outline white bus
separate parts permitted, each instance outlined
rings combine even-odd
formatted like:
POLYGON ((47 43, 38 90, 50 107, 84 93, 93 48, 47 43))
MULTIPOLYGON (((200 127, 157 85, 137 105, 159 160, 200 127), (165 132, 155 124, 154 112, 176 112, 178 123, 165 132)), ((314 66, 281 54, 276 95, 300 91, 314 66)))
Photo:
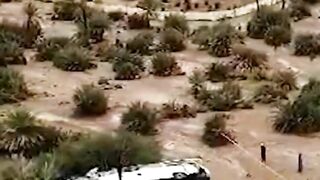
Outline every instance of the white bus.
MULTIPOLYGON (((209 170, 201 165, 196 160, 192 159, 187 159, 183 160, 169 161, 164 161, 156 164, 142 165, 132 166, 124 168, 123 167, 122 180, 210 180, 210 174, 209 170)), ((116 170, 114 169, 110 171, 99 171, 98 168, 94 168, 87 173, 85 177, 72 178, 72 180, 119 180, 118 174, 116 170)))

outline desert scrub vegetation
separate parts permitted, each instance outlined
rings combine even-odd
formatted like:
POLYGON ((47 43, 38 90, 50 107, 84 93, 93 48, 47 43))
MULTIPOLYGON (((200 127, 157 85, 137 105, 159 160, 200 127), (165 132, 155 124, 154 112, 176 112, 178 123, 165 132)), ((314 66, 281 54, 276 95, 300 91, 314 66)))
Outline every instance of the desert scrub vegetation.
POLYGON ((77 3, 73 0, 63 1, 64 0, 54 1, 54 8, 53 6, 54 12, 54 14, 52 18, 54 20, 63 20, 68 21, 75 20, 76 16, 76 14, 78 7, 77 3))
POLYGON ((313 57, 316 56, 320 54, 320 35, 318 34, 299 34, 295 37, 294 42, 294 55, 299 56, 310 56, 311 58, 315 58, 313 57))
POLYGON ((210 42, 211 30, 209 26, 200 26, 199 28, 194 31, 191 40, 191 42, 198 45, 200 47, 197 49, 202 50, 207 50, 209 48, 210 42))
POLYGON ((225 22, 222 22, 212 27, 208 27, 204 26, 199 28, 195 33, 193 37, 193 42, 199 45, 199 49, 205 49, 209 50, 209 53, 215 56, 220 57, 225 57, 231 55, 232 50, 231 52, 232 46, 235 42, 236 43, 242 42, 244 36, 231 25, 230 24, 225 22))
POLYGON ((26 65, 27 63, 27 61, 23 54, 23 48, 22 48, 18 46, 20 45, 15 42, 11 41, 5 42, 1 42, 1 39, 0 42, 0 66, 4 66, 5 67, 9 64, 22 64, 26 65))
POLYGON ((8 68, 0 68, 0 105, 7 103, 15 103, 25 99, 29 96, 31 95, 29 90, 28 89, 25 81, 23 75, 16 71, 8 68))
POLYGON ((89 28, 90 38, 92 39, 96 42, 101 42, 103 41, 103 37, 105 30, 109 30, 111 27, 111 21, 109 18, 108 14, 102 11, 99 11, 92 13, 88 19, 88 30, 89 28))
POLYGON ((179 31, 175 29, 171 28, 169 28, 167 29, 161 33, 160 42, 160 48, 164 50, 167 50, 172 52, 176 52, 184 50, 186 47, 185 42, 185 38, 183 34, 179 31))
POLYGON ((117 49, 116 51, 111 54, 109 54, 108 60, 112 62, 113 66, 113 70, 116 74, 115 79, 120 80, 131 80, 138 79, 141 77, 141 73, 145 71, 145 66, 143 60, 143 59, 140 55, 131 53, 128 50, 124 49, 117 49))
POLYGON ((135 102, 129 106, 127 111, 126 112, 122 114, 121 121, 123 128, 130 132, 132 132, 143 135, 152 135, 156 133, 157 132, 156 127, 156 126, 159 122, 159 120, 157 116, 157 111, 154 109, 150 107, 145 103, 141 102, 135 102))
POLYGON ((254 98, 255 102, 259 102, 265 104, 267 104, 280 101, 281 100, 288 100, 288 95, 287 97, 288 91, 285 90, 280 88, 280 87, 275 84, 271 83, 267 83, 260 86, 256 90, 254 94, 254 98))
POLYGON ((273 115, 273 126, 274 130, 283 133, 301 134, 317 132, 320 131, 319 110, 318 112, 320 95, 319 93, 320 83, 318 80, 311 79, 302 89, 300 93, 293 102, 287 102, 289 103, 279 105, 273 115))
POLYGON ((290 43, 291 39, 291 31, 286 29, 281 26, 277 25, 270 27, 266 32, 264 39, 265 43, 269 45, 274 47, 274 49, 277 49, 277 47, 281 46, 281 45, 290 43))
POLYGON ((233 59, 229 64, 232 68, 233 69, 239 72, 244 72, 248 71, 250 72, 254 70, 255 69, 264 69, 268 68, 268 56, 263 52, 253 49, 249 48, 244 45, 235 45, 232 47, 232 51, 233 59))
POLYGON ((207 79, 206 74, 199 70, 194 70, 190 76, 188 77, 188 81, 191 85, 191 89, 190 93, 197 99, 197 98, 201 91, 203 91, 205 88, 204 84, 207 79))
POLYGON ((167 28, 172 28, 177 30, 183 34, 187 34, 189 31, 189 27, 188 22, 184 16, 182 15, 178 15, 170 14, 170 15, 165 17, 164 24, 164 28, 169 29, 167 28))
POLYGON ((229 115, 222 113, 216 113, 211 117, 207 119, 202 137, 202 141, 206 144, 211 147, 217 147, 226 145, 231 143, 226 137, 231 138, 229 139, 235 140, 235 138, 229 130, 226 130, 226 120, 229 119, 229 115))
POLYGON ((208 110, 215 111, 229 111, 236 108, 249 109, 253 107, 253 105, 249 101, 244 99, 242 95, 242 91, 240 86, 237 83, 229 81, 225 83, 224 82, 221 88, 214 90, 209 90, 205 87, 204 86, 200 86, 199 91, 198 93, 194 95, 200 104, 208 108, 208 110))
POLYGON ((270 7, 262 6, 260 10, 255 13, 252 18, 249 22, 247 26, 247 28, 248 36, 252 38, 259 39, 266 39, 267 44, 274 44, 271 42, 276 41, 280 41, 282 45, 288 43, 288 39, 290 39, 291 35, 291 26, 290 17, 287 11, 281 10, 274 10, 270 7), (279 35, 279 38, 275 38, 276 35, 279 35))
POLYGON ((0 144, 0 155, 11 157, 16 155, 20 157, 31 158, 38 155, 42 152, 47 152, 51 151, 58 146, 60 142, 63 138, 61 132, 52 127, 42 125, 31 113, 25 110, 19 109, 9 113, 2 123, 1 121, 0 136, 1 137, 0 144))
POLYGON ((54 55, 60 50, 67 46, 70 43, 71 39, 66 37, 53 37, 45 39, 44 40, 36 44, 37 51, 36 60, 39 61, 49 61, 53 60, 54 55))
POLYGON ((158 52, 160 53, 156 53, 152 58, 152 72, 154 75, 161 76, 179 75, 183 75, 186 73, 182 72, 181 68, 178 64, 175 58, 175 57, 168 53, 162 52, 158 52))
POLYGON ((150 25, 150 21, 149 16, 145 13, 146 14, 141 14, 135 13, 133 14, 128 16, 128 22, 127 22, 130 29, 147 29, 151 27, 150 25))
POLYGON ((93 68, 96 66, 90 61, 92 60, 90 54, 86 49, 76 46, 68 46, 63 49, 61 49, 54 54, 53 59, 53 65, 58 68, 65 71, 84 71, 88 69, 93 68))
POLYGON ((309 6, 309 5, 301 0, 295 0, 294 2, 293 0, 289 7, 289 9, 290 17, 293 18, 294 21, 298 21, 304 19, 304 18, 312 16, 309 6))
POLYGON ((75 94, 74 92, 73 99, 74 103, 76 106, 76 113, 78 113, 84 115, 100 115, 105 113, 107 109, 108 105, 108 97, 105 96, 103 91, 100 89, 91 84, 86 84, 88 85, 82 85, 81 88, 76 89, 75 94))
POLYGON ((161 118, 169 119, 184 118, 193 118, 197 116, 197 109, 196 111, 195 107, 192 107, 186 104, 181 104, 174 102, 176 101, 171 101, 173 102, 164 103, 161 108, 160 110, 161 118))
POLYGON ((211 64, 206 70, 206 74, 207 80, 212 81, 210 82, 215 82, 226 81, 233 77, 232 76, 231 74, 232 70, 229 66, 222 63, 214 63, 216 62, 212 63, 211 64))
POLYGON ((13 23, 6 20, 3 20, 0 24, 0 56, 1 60, 0 61, 1 66, 5 66, 8 64, 26 64, 27 62, 23 55, 24 37, 22 33, 23 33, 23 28, 18 24, 13 23))
POLYGON ((243 37, 234 27, 229 24, 226 24, 222 23, 217 25, 212 28, 212 34, 209 40, 210 44, 209 49, 209 53, 217 57, 225 57, 231 55, 231 50, 233 43, 237 43, 242 41, 243 37))
POLYGON ((297 80, 297 76, 295 72, 289 69, 285 70, 280 70, 275 72, 273 76, 272 81, 276 83, 278 87, 286 91, 296 90, 298 89, 297 80))
POLYGON ((141 33, 140 33, 133 38, 127 41, 126 44, 126 49, 127 49, 132 53, 138 53, 142 55, 150 55, 152 51, 152 47, 154 44, 154 36, 152 33, 148 32, 143 32, 141 33))

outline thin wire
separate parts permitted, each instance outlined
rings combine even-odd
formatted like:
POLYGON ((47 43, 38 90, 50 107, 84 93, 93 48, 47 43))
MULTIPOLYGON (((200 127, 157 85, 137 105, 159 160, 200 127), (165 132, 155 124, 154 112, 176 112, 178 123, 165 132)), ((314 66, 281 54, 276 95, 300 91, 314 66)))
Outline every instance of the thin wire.
POLYGON ((247 150, 232 139, 227 136, 223 133, 220 133, 220 134, 234 145, 238 148, 244 152, 251 158, 259 164, 268 170, 272 173, 277 177, 280 179, 285 180, 287 180, 287 178, 286 178, 275 170, 273 169, 269 166, 264 163, 263 163, 252 154, 249 152, 247 150))

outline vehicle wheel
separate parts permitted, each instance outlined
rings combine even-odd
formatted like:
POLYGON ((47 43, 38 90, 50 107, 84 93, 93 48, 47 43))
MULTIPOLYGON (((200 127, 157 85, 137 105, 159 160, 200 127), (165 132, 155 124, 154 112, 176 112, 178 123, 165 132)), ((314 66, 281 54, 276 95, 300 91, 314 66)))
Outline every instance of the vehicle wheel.
POLYGON ((178 180, 186 178, 188 176, 184 173, 174 173, 173 175, 175 180, 176 178, 178 180))

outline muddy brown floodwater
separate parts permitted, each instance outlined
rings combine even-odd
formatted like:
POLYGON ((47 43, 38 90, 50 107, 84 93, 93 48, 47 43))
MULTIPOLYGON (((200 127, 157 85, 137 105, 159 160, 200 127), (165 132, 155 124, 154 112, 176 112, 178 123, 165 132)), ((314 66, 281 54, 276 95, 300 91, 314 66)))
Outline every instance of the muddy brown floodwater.
MULTIPOLYGON (((212 149, 203 144, 200 139, 203 131, 204 122, 211 113, 201 113, 195 118, 182 119, 164 122, 159 126, 160 132, 157 137, 164 148, 164 153, 167 158, 174 158, 201 157, 212 173, 213 178, 218 180, 242 180, 246 179, 263 180, 281 179, 254 159, 259 159, 259 143, 264 142, 267 147, 267 165, 275 171, 289 180, 320 180, 319 170, 320 166, 320 134, 314 134, 307 137, 292 136, 279 134, 272 131, 270 117, 273 107, 257 105, 253 110, 237 110, 230 113, 232 118, 227 121, 227 128, 233 130, 239 144, 246 152, 233 145, 212 149), (303 154, 305 170, 302 174, 297 173, 297 160, 299 152, 303 154)), ((161 78, 148 75, 139 80, 129 81, 113 81, 123 85, 123 89, 117 90, 106 90, 105 94, 110 97, 110 109, 106 115, 93 118, 75 118, 72 114, 73 110, 72 97, 74 90, 82 84, 91 83, 96 83, 100 77, 107 77, 112 78, 114 74, 109 63, 98 63, 98 68, 84 72, 64 72, 53 67, 51 62, 35 62, 31 57, 34 52, 26 52, 29 61, 27 66, 13 66, 13 68, 23 73, 30 89, 37 95, 19 104, 29 109, 42 119, 57 126, 79 130, 88 129, 107 132, 111 132, 117 129, 120 123, 120 116, 128 104, 135 101, 147 101, 155 105, 160 105, 166 102, 174 100, 181 102, 193 103, 193 99, 188 93, 189 86, 187 76, 167 77, 161 78)), ((320 63, 318 58, 312 61, 305 57, 294 57, 288 47, 283 47, 275 51, 260 40, 245 39, 248 46, 268 53, 271 64, 276 68, 292 68, 298 73, 300 85, 304 84, 310 77, 319 78, 320 63)), ((219 59, 212 57, 205 52, 198 51, 195 46, 189 44, 187 50, 174 54, 182 68, 188 75, 196 68, 201 69, 210 63, 219 59)), ((72 24, 65 22, 52 23, 44 18, 43 22, 47 35, 60 34, 66 35, 73 34, 76 29, 72 24)), ((315 16, 293 24, 296 32, 320 32, 320 22, 315 16)), ((0 5, 0 16, 19 19, 24 18, 20 2, 0 5)), ((50 6, 39 3, 42 14, 50 10, 50 6)), ((18 104, 1 106, 1 110, 16 108, 18 104)), ((244 84, 244 89, 250 89, 248 85, 244 84)))

